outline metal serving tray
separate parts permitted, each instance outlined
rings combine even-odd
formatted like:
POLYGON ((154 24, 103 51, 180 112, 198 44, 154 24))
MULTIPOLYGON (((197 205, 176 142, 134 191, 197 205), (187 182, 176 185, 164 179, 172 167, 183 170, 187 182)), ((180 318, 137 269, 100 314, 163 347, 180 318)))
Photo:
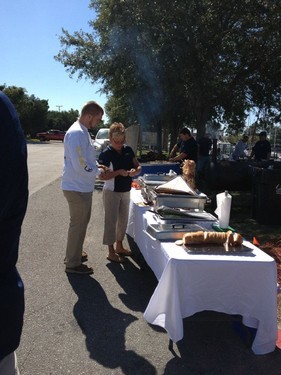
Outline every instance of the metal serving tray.
POLYGON ((149 183, 152 181, 156 181, 162 183, 168 182, 169 181, 177 176, 177 174, 176 173, 171 175, 170 174, 160 173, 158 174, 145 174, 142 176, 142 180, 143 178, 144 182, 149 183))
POLYGON ((139 179, 143 186, 150 187, 155 187, 163 184, 169 181, 174 178, 175 178, 176 174, 175 175, 163 174, 144 174, 143 176, 139 177, 139 179))
POLYGON ((239 246, 215 245, 217 244, 204 244, 200 245, 188 245, 190 246, 183 245, 183 248, 190 254, 195 254, 216 255, 248 255, 253 256, 252 253, 252 249, 243 245, 239 246))
POLYGON ((197 209, 201 211, 203 211, 207 200, 207 196, 206 195, 202 193, 199 195, 195 196, 187 194, 172 194, 156 193, 152 191, 152 200, 155 206, 162 206, 182 208, 186 208, 197 209))
POLYGON ((167 215, 163 216, 159 214, 155 213, 154 216, 155 221, 160 224, 188 223, 191 223, 197 221, 217 221, 217 218, 216 218, 211 214, 204 211, 192 211, 191 210, 190 215, 182 216, 178 216, 170 215, 172 216, 167 215))
POLYGON ((204 228, 199 225, 192 223, 181 223, 165 224, 161 224, 157 223, 159 224, 149 224, 146 229, 146 232, 154 238, 163 241, 174 241, 180 239, 182 239, 184 233, 197 231, 202 230, 200 231, 205 230, 204 228))

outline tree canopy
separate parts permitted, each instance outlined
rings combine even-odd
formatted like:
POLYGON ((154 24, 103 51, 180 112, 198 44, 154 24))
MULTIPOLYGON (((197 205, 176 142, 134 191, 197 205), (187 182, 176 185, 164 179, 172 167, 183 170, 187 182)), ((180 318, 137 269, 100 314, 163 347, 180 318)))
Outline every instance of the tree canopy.
POLYGON ((202 135, 208 122, 226 124, 230 131, 238 132, 242 130, 249 112, 256 111, 260 117, 275 122, 280 121, 281 65, 281 43, 280 32, 281 2, 277 0, 176 0, 172 2, 165 0, 91 0, 90 6, 95 12, 89 23, 93 32, 76 31, 72 35, 63 28, 60 40, 62 48, 55 58, 63 64, 70 74, 78 73, 94 82, 99 81, 103 83, 103 91, 111 96, 107 113, 110 119, 123 118, 125 113, 128 122, 138 121, 142 126, 160 126, 175 132, 184 124, 197 130, 198 137, 202 135))
POLYGON ((45 130, 54 129, 67 130, 72 123, 76 120, 79 114, 78 110, 62 111, 49 111, 48 100, 40 99, 33 95, 28 95, 27 91, 25 88, 14 86, 8 86, 4 85, 0 85, 0 90, 6 94, 14 104, 17 111, 25 134, 34 137, 36 133, 45 130))

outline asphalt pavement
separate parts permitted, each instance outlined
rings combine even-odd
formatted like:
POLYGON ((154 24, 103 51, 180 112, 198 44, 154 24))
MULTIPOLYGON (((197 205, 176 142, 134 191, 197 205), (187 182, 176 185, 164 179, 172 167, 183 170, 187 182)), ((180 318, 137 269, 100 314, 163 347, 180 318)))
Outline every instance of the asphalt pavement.
POLYGON ((21 344, 17 351, 21 375, 43 375, 146 374, 230 375, 243 374, 264 374, 277 375, 281 374, 281 353, 278 348, 272 353, 260 356, 254 354, 251 349, 252 336, 253 332, 242 326, 240 317, 212 312, 202 312, 184 320, 184 338, 169 348, 169 340, 165 331, 159 327, 150 325, 143 319, 143 314, 157 283, 155 276, 145 263, 132 238, 125 239, 133 252, 133 256, 124 264, 109 263, 106 258, 106 248, 102 245, 103 219, 102 194, 99 187, 94 191, 92 214, 84 248, 89 254, 88 264, 94 267, 94 274, 89 276, 81 275, 67 275, 64 271, 64 259, 68 221, 68 207, 60 189, 60 178, 56 178, 43 187, 39 186, 30 196, 28 207, 22 230, 18 267, 25 284, 26 309, 24 326, 21 344))

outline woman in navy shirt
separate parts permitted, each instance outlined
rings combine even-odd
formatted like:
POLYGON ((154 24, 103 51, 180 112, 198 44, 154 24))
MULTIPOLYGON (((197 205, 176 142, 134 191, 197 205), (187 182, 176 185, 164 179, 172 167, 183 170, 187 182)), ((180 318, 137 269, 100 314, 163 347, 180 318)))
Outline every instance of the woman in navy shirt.
POLYGON ((99 163, 109 168, 100 178, 105 181, 103 189, 103 200, 105 212, 104 229, 103 244, 108 246, 108 254, 107 259, 114 262, 124 262, 124 256, 131 255, 131 252, 123 247, 123 240, 125 236, 128 219, 132 178, 138 175, 141 171, 141 167, 131 147, 125 145, 125 128, 123 124, 119 123, 113 123, 110 128, 109 139, 110 137, 110 145, 99 155, 99 163))

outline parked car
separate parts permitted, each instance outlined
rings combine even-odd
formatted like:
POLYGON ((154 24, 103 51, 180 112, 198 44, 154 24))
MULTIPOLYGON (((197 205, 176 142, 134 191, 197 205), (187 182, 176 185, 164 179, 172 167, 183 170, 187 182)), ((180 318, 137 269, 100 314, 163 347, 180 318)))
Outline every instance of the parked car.
POLYGON ((63 141, 66 132, 64 131, 53 129, 50 130, 45 132, 40 132, 36 134, 36 138, 42 141, 58 140, 63 141))
POLYGON ((97 133, 94 141, 94 145, 95 149, 99 152, 103 151, 110 142, 109 141, 109 128, 100 128, 97 133))

